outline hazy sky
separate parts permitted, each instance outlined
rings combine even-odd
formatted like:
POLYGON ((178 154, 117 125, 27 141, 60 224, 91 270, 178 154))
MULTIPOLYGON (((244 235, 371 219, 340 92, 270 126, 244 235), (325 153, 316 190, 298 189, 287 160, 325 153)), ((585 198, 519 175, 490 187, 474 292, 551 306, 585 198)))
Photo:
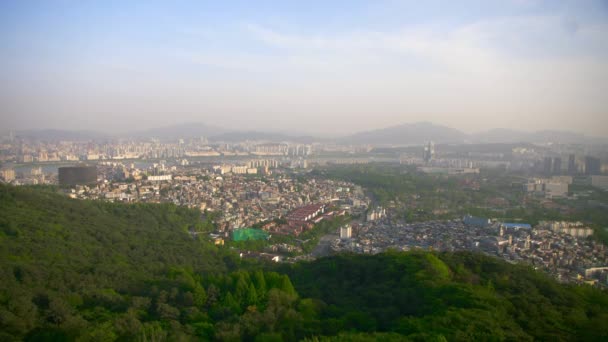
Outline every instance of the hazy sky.
POLYGON ((0 125, 4 128, 52 128, 112 130, 122 131, 196 121, 238 129, 279 130, 306 132, 347 132, 427 120, 471 132, 497 127, 524 129, 566 129, 596 135, 608 136, 608 0, 588 1, 530 0, 418 1, 310 1, 42 1, 0 0, 0 125))

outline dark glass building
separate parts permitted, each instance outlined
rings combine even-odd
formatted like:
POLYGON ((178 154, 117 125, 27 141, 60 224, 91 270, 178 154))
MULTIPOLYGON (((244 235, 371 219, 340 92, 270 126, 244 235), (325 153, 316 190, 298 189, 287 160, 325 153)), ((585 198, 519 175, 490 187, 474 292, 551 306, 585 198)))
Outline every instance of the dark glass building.
POLYGON ((575 156, 574 154, 570 154, 569 156, 568 163, 568 173, 571 175, 573 175, 577 173, 577 168, 575 156))
POLYGON ((601 172, 601 164, 599 159, 589 156, 588 155, 585 159, 585 173, 588 175, 599 175, 601 172))

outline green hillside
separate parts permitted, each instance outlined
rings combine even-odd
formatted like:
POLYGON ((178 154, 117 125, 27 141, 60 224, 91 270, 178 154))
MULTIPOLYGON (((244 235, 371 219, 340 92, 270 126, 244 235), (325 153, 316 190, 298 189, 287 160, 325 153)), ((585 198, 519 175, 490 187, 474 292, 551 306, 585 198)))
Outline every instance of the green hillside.
POLYGON ((170 205, 131 205, 72 200, 49 188, 31 187, 16 188, 0 185, 0 340, 162 341, 216 340, 235 341, 317 341, 486 340, 608 340, 608 294, 588 287, 564 286, 524 266, 516 266, 491 258, 469 253, 387 253, 375 256, 345 255, 292 265, 244 264, 227 248, 218 248, 188 233, 189 229, 206 229, 197 211, 170 205))
POLYGON ((453 253, 437 254, 417 252, 403 253, 394 252, 373 256, 345 255, 319 260, 315 263, 294 266, 287 271, 301 296, 319 299, 326 305, 321 314, 323 335, 331 335, 356 330, 371 333, 378 331, 397 333, 421 340, 440 338, 463 341, 478 340, 571 340, 608 338, 608 328, 603 322, 608 322, 608 294, 588 287, 572 287, 560 285, 545 275, 523 266, 512 265, 497 259, 470 253, 453 253))

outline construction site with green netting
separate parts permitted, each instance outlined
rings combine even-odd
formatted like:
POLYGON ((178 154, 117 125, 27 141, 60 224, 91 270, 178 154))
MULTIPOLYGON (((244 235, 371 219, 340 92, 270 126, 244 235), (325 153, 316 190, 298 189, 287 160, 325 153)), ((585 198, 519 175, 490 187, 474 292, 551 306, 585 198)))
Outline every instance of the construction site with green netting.
POLYGON ((235 241, 261 240, 265 240, 269 238, 269 234, 263 230, 251 228, 243 228, 241 229, 237 229, 232 231, 232 240, 235 241))

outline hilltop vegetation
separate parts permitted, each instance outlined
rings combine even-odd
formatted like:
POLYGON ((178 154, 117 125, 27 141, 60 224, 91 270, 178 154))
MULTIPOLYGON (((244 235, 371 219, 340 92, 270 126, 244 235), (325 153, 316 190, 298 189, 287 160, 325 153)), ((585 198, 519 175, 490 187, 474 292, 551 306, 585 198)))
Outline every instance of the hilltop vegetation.
POLYGON ((395 332, 415 340, 442 339, 463 341, 480 340, 574 340, 583 337, 590 338, 608 337, 608 330, 603 323, 608 319, 608 297, 606 293, 587 287, 570 287, 558 284, 548 277, 525 266, 510 265, 500 260, 470 253, 452 253, 436 254, 420 252, 402 253, 395 252, 371 256, 345 255, 319 260, 314 263, 295 266, 288 272, 300 295, 319 299, 325 306, 321 313, 322 331, 323 335, 334 335, 346 331, 358 331, 370 334, 377 332, 395 332))
POLYGON ((394 205, 401 216, 408 221, 425 221, 433 219, 448 219, 461 217, 472 209, 487 205, 488 200, 498 197, 505 201, 502 207, 512 207, 520 204, 523 193, 520 186, 515 190, 512 186, 513 177, 501 175, 482 176, 487 178, 479 190, 474 191, 463 187, 458 181, 466 179, 473 180, 475 176, 450 177, 446 175, 424 174, 416 171, 415 167, 386 164, 366 164, 362 165, 333 166, 317 169, 312 172, 313 176, 318 175, 325 177, 349 181, 364 187, 377 202, 382 205, 394 205), (442 210, 439 215, 435 210, 442 210))
POLYGON ((440 340, 567 340, 608 338, 608 294, 592 288, 564 286, 525 266, 516 266, 491 258, 469 253, 387 253, 374 256, 344 255, 291 265, 246 264, 227 248, 218 248, 188 233, 188 229, 204 230, 199 212, 171 205, 130 205, 71 200, 49 188, 0 187, 0 340, 167 341, 207 340, 283 341, 308 340, 348 341, 440 340))

